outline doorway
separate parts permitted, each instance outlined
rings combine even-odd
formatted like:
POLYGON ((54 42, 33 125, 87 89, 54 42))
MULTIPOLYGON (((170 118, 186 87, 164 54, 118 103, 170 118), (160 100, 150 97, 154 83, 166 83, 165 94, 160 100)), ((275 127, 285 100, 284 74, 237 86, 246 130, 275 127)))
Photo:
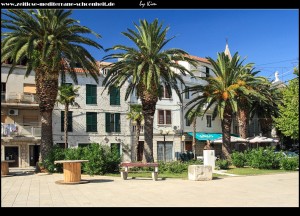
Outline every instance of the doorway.
POLYGON ((9 147, 5 146, 5 160, 14 160, 14 162, 13 163, 9 163, 9 167, 19 167, 19 147, 9 147))
POLYGON ((145 141, 139 141, 138 145, 137 160, 138 161, 142 161, 143 157, 144 142, 145 141))
POLYGON ((185 151, 187 151, 192 152, 193 151, 192 146, 192 141, 185 141, 185 151))
POLYGON ((168 141, 162 142, 158 141, 157 144, 157 160, 160 161, 168 162, 173 160, 173 142, 168 141))
POLYGON ((40 151, 40 146, 38 145, 29 145, 29 152, 30 164, 28 165, 32 166, 36 166, 37 161, 38 163, 40 151))

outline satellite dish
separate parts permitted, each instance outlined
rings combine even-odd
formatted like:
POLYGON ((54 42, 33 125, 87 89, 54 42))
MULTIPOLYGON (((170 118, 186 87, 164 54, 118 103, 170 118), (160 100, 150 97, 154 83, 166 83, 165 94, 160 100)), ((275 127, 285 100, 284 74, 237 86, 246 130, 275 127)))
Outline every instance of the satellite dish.
POLYGON ((177 130, 177 126, 174 126, 173 129, 176 130, 177 130))

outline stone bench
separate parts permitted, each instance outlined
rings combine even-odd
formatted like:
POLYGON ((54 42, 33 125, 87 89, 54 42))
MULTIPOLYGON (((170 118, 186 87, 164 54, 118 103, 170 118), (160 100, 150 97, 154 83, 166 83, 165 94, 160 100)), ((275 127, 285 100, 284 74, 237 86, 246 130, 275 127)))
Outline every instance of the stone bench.
POLYGON ((212 180, 212 166, 208 165, 189 165, 188 168, 188 178, 189 180, 198 181, 205 181, 212 180))
POLYGON ((124 171, 121 171, 121 176, 123 180, 126 180, 128 176, 129 168, 132 167, 154 167, 154 171, 152 173, 152 178, 155 182, 157 180, 158 176, 158 163, 137 163, 139 162, 133 163, 128 162, 124 162, 120 164, 120 167, 124 167, 124 171))

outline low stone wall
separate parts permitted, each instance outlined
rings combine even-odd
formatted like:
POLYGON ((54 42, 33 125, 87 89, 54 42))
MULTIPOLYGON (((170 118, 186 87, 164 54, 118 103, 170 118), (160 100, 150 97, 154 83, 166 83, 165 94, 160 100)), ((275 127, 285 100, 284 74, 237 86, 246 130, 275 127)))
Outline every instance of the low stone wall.
POLYGON ((208 165, 190 165, 188 168, 188 178, 189 180, 198 181, 205 181, 212 180, 212 166, 208 165))

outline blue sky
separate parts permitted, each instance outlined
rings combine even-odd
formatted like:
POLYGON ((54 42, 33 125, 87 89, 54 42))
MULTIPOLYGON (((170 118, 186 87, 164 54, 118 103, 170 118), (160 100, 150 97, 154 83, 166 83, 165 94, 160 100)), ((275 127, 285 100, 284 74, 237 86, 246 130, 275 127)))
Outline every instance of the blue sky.
MULTIPOLYGON (((138 23, 139 19, 145 19, 152 21, 157 18, 170 28, 168 37, 176 36, 169 44, 168 48, 180 48, 195 56, 205 57, 209 56, 216 59, 216 53, 224 51, 225 45, 225 38, 228 38, 229 47, 232 54, 238 51, 242 57, 247 57, 246 62, 253 62, 262 73, 259 74, 270 78, 270 80, 274 79, 274 72, 279 70, 279 76, 281 80, 285 81, 293 78, 293 67, 297 66, 299 61, 299 11, 295 9, 291 10, 220 10, 146 10, 142 9, 130 10, 125 9, 117 10, 80 10, 74 10, 72 17, 79 20, 84 25, 101 34, 102 38, 98 41, 105 49, 117 44, 129 45, 129 40, 120 33, 128 28, 134 29, 133 22, 138 23)), ((97 60, 101 60, 105 53, 94 49, 89 49, 90 51, 97 60)))

